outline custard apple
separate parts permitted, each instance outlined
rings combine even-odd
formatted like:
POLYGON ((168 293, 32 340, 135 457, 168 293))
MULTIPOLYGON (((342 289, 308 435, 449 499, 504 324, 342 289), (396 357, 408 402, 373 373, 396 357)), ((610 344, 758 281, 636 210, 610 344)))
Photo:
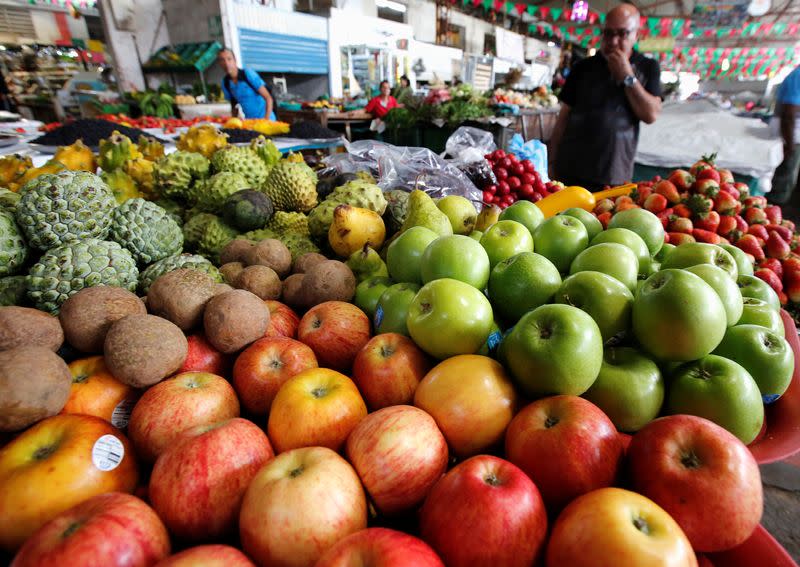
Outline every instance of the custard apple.
POLYGON ((56 174, 45 174, 25 184, 20 190, 21 198, 17 206, 16 219, 31 246, 40 250, 44 250, 92 238, 103 239, 107 236, 111 222, 111 213, 117 204, 110 189, 98 176, 88 172, 67 170, 56 174))
POLYGON ((7 210, 0 208, 0 277, 12 275, 16 273, 24 263, 28 255, 28 249, 20 229, 17 225, 13 215, 7 210))
POLYGON ((316 175, 311 168, 304 163, 289 162, 284 160, 274 166, 263 188, 264 192, 270 197, 276 210, 307 212, 317 206, 316 175))
POLYGON ((169 199, 158 199, 153 202, 168 212, 173 219, 180 225, 182 226, 184 222, 183 217, 185 210, 183 206, 176 201, 169 199))
POLYGON ((102 285, 121 287, 131 291, 136 289, 138 274, 136 263, 131 253, 117 243, 90 238, 79 242, 60 246, 46 251, 35 265, 30 270, 28 278, 28 297, 38 309, 56 314, 65 300, 83 288, 102 285))
POLYGON ((199 153, 180 151, 176 151, 161 158, 156 162, 154 173, 154 181, 161 196, 173 199, 185 199, 188 191, 192 184, 199 180, 205 180, 209 175, 209 161, 199 153))
POLYGON ((226 224, 218 217, 214 217, 205 227, 197 244, 197 249, 199 253, 205 256, 215 263, 219 262, 219 254, 224 247, 232 240, 238 236, 239 232, 234 228, 226 224))
POLYGON ((336 207, 341 204, 340 202, 326 199, 311 211, 308 216, 308 226, 310 235, 318 239, 327 239, 329 229, 333 221, 333 214, 336 207))
POLYGON ((271 220, 266 224, 264 228, 268 229, 279 235, 286 233, 293 233, 305 236, 309 235, 308 217, 301 213, 293 212, 277 211, 273 216, 271 220))
POLYGON ((210 213, 200 213, 189 217, 183 226, 184 245, 188 248, 192 248, 196 247, 204 233, 207 225, 219 217, 210 213))
POLYGON ((244 239, 256 242, 267 239, 278 239, 278 235, 271 230, 264 228, 250 231, 236 237, 239 238, 244 239))
POLYGON ((264 227, 273 215, 273 206, 268 196, 260 191, 250 189, 246 189, 237 192, 227 198, 222 208, 223 217, 226 223, 240 230, 247 231, 264 227))
POLYGON ((183 245, 183 234, 181 228, 173 218, 165 210, 154 203, 140 198, 135 198, 127 201, 115 209, 112 215, 112 226, 109 234, 110 239, 119 243, 130 251, 139 264, 149 264, 169 256, 180 253, 183 245))
POLYGON ((145 295, 148 293, 150 287, 155 280, 162 275, 181 268, 198 270, 207 274, 217 283, 223 283, 223 279, 217 268, 207 259, 199 255, 185 253, 180 255, 170 256, 152 264, 142 271, 139 280, 139 292, 145 295))
POLYGON ((360 180, 354 180, 346 183, 334 189, 326 199, 335 201, 341 204, 348 204, 352 206, 371 210, 381 215, 385 212, 387 206, 387 202, 382 190, 378 185, 360 180))
POLYGON ((21 197, 21 194, 8 190, 9 189, 0 188, 0 208, 5 209, 13 214, 16 210, 17 205, 21 197))
POLYGON ((240 191, 249 187, 247 180, 241 173, 229 172, 221 172, 212 176, 204 182, 198 182, 189 190, 188 199, 198 211, 218 213, 228 197, 240 191))
POLYGON ((385 195, 388 204, 386 212, 384 216, 387 226, 392 230, 396 231, 400 229, 405 221, 408 214, 408 202, 410 193, 399 189, 386 191, 385 195))
POLYGON ((22 305, 26 302, 27 282, 27 276, 21 275, 16 276, 11 276, 0 278, 0 306, 7 306, 22 305))
POLYGON ((278 238, 289 250, 291 254, 293 262, 302 255, 308 253, 319 253, 320 251, 319 247, 309 238, 295 233, 288 233, 283 235, 278 236, 278 238))
POLYGON ((239 173, 243 175, 247 181, 249 187, 257 188, 262 186, 267 178, 268 173, 266 163, 252 150, 246 147, 228 146, 214 153, 211 159, 211 164, 215 172, 230 172, 239 173))

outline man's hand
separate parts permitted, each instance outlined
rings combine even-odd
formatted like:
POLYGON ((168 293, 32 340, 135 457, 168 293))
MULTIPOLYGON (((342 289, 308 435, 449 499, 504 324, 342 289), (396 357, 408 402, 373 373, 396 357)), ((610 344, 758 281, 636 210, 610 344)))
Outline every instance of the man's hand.
POLYGON ((621 83, 626 76, 635 74, 629 61, 621 51, 615 50, 606 56, 610 72, 617 83, 621 83))

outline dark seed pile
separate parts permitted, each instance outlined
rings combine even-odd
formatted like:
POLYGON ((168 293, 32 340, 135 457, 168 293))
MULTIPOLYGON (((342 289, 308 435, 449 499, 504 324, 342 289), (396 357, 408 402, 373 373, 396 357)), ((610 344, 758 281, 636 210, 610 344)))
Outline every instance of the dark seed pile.
POLYGON ((253 130, 243 129, 233 129, 221 128, 220 131, 225 134, 228 134, 228 143, 240 143, 249 142, 261 135, 259 132, 253 130))
MULTIPOLYGON (((100 119, 79 119, 63 125, 33 140, 32 143, 50 146, 58 146, 71 145, 80 138, 86 146, 97 147, 100 141, 111 136, 115 130, 122 134, 127 136, 136 143, 141 135, 150 136, 145 132, 139 129, 127 127, 116 123, 100 119)), ((159 139, 160 142, 166 142, 159 139)))
POLYGON ((320 123, 313 121, 301 121, 291 124, 288 136, 292 138, 309 139, 325 139, 342 137, 341 133, 322 126, 320 123))

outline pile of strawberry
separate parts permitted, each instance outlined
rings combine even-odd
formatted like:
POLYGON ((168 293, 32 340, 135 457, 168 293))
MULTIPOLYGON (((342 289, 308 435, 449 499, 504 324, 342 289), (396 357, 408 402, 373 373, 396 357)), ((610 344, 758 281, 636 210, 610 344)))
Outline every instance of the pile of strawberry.
POLYGON ((748 185, 735 181, 731 171, 715 167, 713 156, 705 156, 688 170, 674 170, 665 180, 657 177, 650 181, 640 182, 630 196, 619 197, 615 200, 604 199, 597 203, 594 212, 605 227, 615 212, 638 207, 645 208, 658 216, 666 230, 666 242, 676 245, 688 242, 729 243, 738 247, 753 259, 756 276, 768 283, 778 294, 783 304, 789 302, 800 303, 800 237, 793 222, 783 218, 781 207, 769 204, 764 196, 750 196, 748 185))
POLYGON ((518 200, 528 200, 532 202, 536 202, 551 194, 564 188, 563 184, 552 181, 544 182, 531 161, 526 159, 520 160, 513 154, 499 149, 484 156, 489 163, 497 180, 497 184, 488 184, 481 188, 483 192, 483 203, 488 204, 495 204, 502 208, 506 208, 518 200))

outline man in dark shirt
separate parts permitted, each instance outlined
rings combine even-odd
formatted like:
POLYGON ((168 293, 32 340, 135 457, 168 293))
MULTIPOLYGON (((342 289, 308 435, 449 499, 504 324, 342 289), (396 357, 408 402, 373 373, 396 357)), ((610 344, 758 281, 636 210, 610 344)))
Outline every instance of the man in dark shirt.
POLYGON ((645 57, 632 49, 637 37, 640 16, 638 10, 630 4, 621 4, 607 14, 600 53, 581 61, 574 65, 560 94, 561 108, 550 144, 550 160, 555 178, 569 185, 579 185, 595 191, 606 185, 617 185, 631 181, 639 130, 639 122, 654 123, 661 109, 660 70, 657 61, 645 57))

